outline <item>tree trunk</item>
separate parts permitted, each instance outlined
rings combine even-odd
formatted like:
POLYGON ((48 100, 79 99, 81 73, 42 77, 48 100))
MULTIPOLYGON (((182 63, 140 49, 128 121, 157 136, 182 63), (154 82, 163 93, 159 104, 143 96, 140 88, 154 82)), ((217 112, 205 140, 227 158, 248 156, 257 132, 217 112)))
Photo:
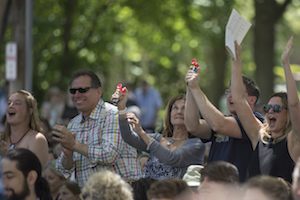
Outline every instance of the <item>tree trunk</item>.
POLYGON ((9 0, 1 0, 0 3, 0 46, 1 46, 3 41, 6 29, 7 28, 8 20, 9 11, 11 7, 11 1, 9 0))
POLYGON ((12 22, 12 37, 11 35, 12 41, 16 41, 17 45, 17 78, 15 81, 11 81, 9 87, 9 93, 13 92, 20 89, 24 89, 25 85, 25 54, 25 0, 19 1, 21 0, 11 0, 12 5, 12 9, 11 10, 10 15, 12 22))
POLYGON ((214 72, 213 80, 210 82, 212 83, 210 88, 208 91, 208 95, 210 99, 211 102, 218 108, 219 108, 219 102, 221 98, 224 93, 224 84, 225 74, 227 59, 227 55, 225 47, 225 37, 222 37, 222 39, 220 39, 219 46, 215 46, 212 53, 214 72))
POLYGON ((255 73, 257 83, 260 88, 261 92, 260 100, 265 104, 269 96, 273 93, 273 89, 274 81, 275 76, 273 72, 274 62, 274 53, 275 31, 275 25, 278 20, 282 15, 286 7, 290 2, 290 0, 286 0, 283 5, 278 5, 275 0, 255 0, 255 12, 256 10, 254 29, 254 57, 257 68, 255 73))
POLYGON ((68 44, 71 39, 71 30, 73 26, 73 21, 74 9, 77 4, 77 0, 65 0, 64 3, 64 7, 66 19, 66 22, 63 27, 63 33, 62 37, 64 45, 64 53, 62 57, 62 65, 61 69, 62 69, 61 73, 62 77, 66 77, 70 76, 70 68, 72 65, 72 57, 70 54, 70 50, 68 44))

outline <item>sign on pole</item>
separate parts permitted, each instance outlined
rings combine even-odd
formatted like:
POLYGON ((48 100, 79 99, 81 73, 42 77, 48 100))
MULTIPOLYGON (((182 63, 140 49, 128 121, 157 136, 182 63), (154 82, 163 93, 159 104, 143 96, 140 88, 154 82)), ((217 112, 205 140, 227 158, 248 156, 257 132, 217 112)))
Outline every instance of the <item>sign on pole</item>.
POLYGON ((18 79, 17 78, 17 43, 15 42, 10 42, 6 44, 6 80, 10 80, 10 81, 18 79))

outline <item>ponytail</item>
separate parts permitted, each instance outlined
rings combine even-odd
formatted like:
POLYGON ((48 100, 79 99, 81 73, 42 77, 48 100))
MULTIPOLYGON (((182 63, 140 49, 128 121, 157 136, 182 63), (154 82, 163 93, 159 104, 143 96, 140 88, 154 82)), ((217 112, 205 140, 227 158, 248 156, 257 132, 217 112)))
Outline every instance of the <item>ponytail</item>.
POLYGON ((47 182, 43 177, 39 177, 35 183, 35 189, 37 196, 40 200, 52 200, 52 196, 51 195, 49 186, 47 182))

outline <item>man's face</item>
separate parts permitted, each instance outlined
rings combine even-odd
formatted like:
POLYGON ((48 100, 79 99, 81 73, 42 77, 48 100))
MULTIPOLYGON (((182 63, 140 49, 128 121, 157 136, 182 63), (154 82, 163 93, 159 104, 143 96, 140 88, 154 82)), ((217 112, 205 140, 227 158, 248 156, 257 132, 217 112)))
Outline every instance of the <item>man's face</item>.
MULTIPOLYGON (((230 87, 226 97, 227 101, 227 105, 228 109, 229 110, 231 114, 236 115, 236 112, 232 98, 232 96, 231 87, 230 87)), ((245 98, 246 100, 249 104, 250 106, 250 97, 247 92, 246 87, 244 84, 245 98)))
MULTIPOLYGON (((74 93, 76 94, 71 94, 71 98, 73 102, 77 109, 83 113, 84 117, 88 117, 93 110, 96 106, 101 97, 102 93, 102 88, 100 87, 98 88, 91 88, 86 92, 81 94, 78 90, 74 93)), ((74 79, 72 82, 71 88, 75 89, 82 88, 86 88, 91 87, 91 79, 89 76, 85 75, 84 76, 80 76, 74 79)))
POLYGON ((28 184, 22 172, 16 168, 16 161, 12 161, 4 158, 1 162, 2 170, 2 178, 3 184, 5 188, 5 194, 7 198, 7 200, 25 200, 28 195, 29 197, 30 192, 28 184))

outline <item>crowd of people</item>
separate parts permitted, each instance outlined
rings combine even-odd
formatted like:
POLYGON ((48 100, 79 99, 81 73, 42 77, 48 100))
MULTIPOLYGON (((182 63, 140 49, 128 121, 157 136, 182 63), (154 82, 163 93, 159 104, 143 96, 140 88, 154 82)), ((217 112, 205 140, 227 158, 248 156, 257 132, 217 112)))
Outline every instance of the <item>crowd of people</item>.
POLYGON ((207 98, 200 85, 200 69, 189 70, 185 76, 186 94, 179 94, 171 98, 166 107, 163 119, 163 128, 161 132, 154 131, 158 111, 162 105, 160 94, 145 82, 134 93, 119 85, 110 99, 115 105, 102 100, 103 90, 100 80, 94 72, 82 69, 74 72, 70 84, 69 97, 73 104, 67 103, 58 97, 63 93, 57 88, 51 88, 47 101, 42 106, 42 120, 38 113, 37 102, 31 93, 21 90, 14 92, 7 97, 6 120, 1 133, 1 168, 0 199, 15 200, 143 200, 187 199, 196 200, 227 199, 300 200, 300 122, 300 104, 296 85, 290 68, 289 57, 293 41, 291 36, 281 57, 286 78, 287 92, 273 93, 264 107, 265 116, 253 110, 261 93, 254 81, 242 75, 241 47, 235 42, 236 58, 232 56, 232 63, 230 89, 226 90, 228 108, 231 114, 225 117, 207 98), (207 164, 205 160, 206 142, 211 142, 207 164), (67 114, 71 120, 65 125, 62 120, 67 114), (129 112, 129 105, 134 107, 134 112, 129 112))

